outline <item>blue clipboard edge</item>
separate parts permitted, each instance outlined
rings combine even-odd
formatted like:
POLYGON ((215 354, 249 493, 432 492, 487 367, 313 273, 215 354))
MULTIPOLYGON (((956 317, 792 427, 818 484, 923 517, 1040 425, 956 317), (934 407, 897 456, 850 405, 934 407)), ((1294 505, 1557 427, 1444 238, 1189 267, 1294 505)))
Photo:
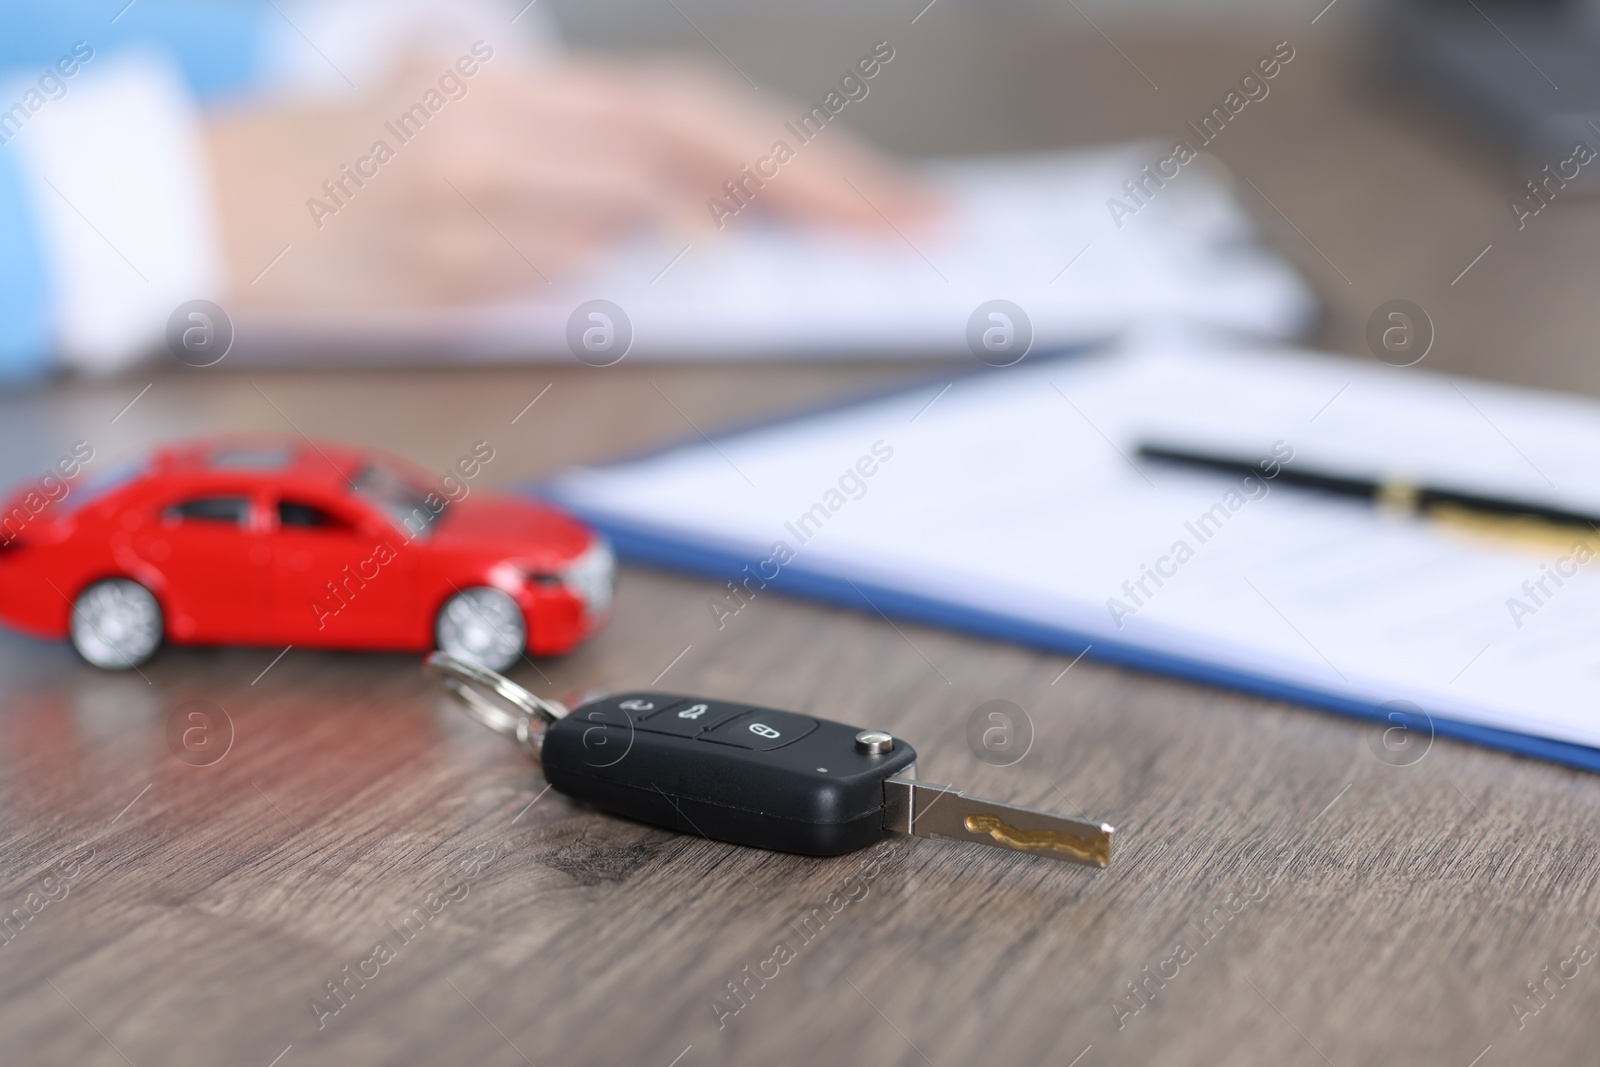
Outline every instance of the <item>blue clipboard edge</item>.
MULTIPOLYGON (((1139 646, 1033 622, 875 584, 856 582, 809 568, 796 559, 766 583, 775 591, 874 614, 880 611, 885 615, 1066 655, 1085 654, 1087 658, 1272 699, 1292 702, 1371 722, 1391 722, 1382 707, 1318 690, 1139 646)), ((721 580, 742 577, 742 568, 764 559, 701 543, 657 527, 644 525, 566 500, 551 486, 535 486, 533 492, 575 513, 605 533, 622 559, 721 580)), ((1600 772, 1600 749, 1429 715, 1434 735, 1592 772, 1600 772)))

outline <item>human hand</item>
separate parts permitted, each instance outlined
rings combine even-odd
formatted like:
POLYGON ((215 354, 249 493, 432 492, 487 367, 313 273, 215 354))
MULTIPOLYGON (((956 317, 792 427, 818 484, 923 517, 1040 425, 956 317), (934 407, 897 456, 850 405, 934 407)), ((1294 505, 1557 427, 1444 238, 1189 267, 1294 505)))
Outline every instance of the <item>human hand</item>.
POLYGON ((724 184, 739 179, 782 139, 798 150, 749 200, 752 208, 807 224, 845 227, 897 240, 894 230, 918 227, 936 211, 932 196, 902 170, 837 128, 801 146, 784 125, 804 107, 751 104, 742 88, 684 64, 566 60, 535 67, 496 67, 481 56, 455 70, 437 62, 409 64, 386 89, 358 102, 313 108, 257 110, 220 118, 210 126, 210 149, 234 303, 278 307, 384 307, 453 304, 529 291, 578 270, 621 237, 637 231, 669 231, 698 241, 730 221, 709 202, 731 203, 724 184), (424 99, 439 107, 401 122, 424 99))

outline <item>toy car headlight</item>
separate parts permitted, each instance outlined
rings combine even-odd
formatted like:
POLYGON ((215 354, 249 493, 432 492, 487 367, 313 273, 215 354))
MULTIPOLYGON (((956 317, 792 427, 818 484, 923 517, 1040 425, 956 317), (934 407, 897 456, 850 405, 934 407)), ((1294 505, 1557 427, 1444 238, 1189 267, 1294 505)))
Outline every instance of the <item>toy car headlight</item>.
POLYGON ((560 572, 560 581, 581 599, 591 614, 600 614, 608 610, 611 603, 614 583, 615 557, 609 543, 597 534, 588 548, 560 572))

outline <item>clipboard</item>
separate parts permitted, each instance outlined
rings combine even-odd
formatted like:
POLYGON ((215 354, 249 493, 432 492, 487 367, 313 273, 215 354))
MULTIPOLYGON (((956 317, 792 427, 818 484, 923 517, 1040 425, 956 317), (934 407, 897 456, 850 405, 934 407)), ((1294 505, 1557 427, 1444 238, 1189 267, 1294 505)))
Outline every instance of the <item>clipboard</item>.
POLYGON ((1521 623, 1500 601, 1523 596, 1521 582, 1544 573, 1549 561, 1508 546, 1463 540, 1423 523, 1398 523, 1367 509, 1261 483, 1257 496, 1222 478, 1142 468, 1131 459, 1133 441, 1155 429, 1236 453, 1286 443, 1304 463, 1369 471, 1404 455, 1421 475, 1581 507, 1596 507, 1600 493, 1579 460, 1600 448, 1600 405, 1579 399, 1384 367, 1300 351, 1170 337, 1111 350, 1087 350, 976 373, 734 431, 559 477, 537 490, 605 531, 624 559, 738 583, 755 572, 770 591, 1228 688, 1589 770, 1600 770, 1600 722, 1586 723, 1582 707, 1600 707, 1600 656, 1581 648, 1589 618, 1600 617, 1600 566, 1571 578, 1521 623), (1030 483, 1083 494, 1083 528, 1060 539, 1068 555, 1032 561, 1049 580, 1019 581, 1028 568, 970 556, 981 545, 1020 558, 1047 541, 1036 529, 997 534, 1010 521, 1037 526, 1075 513, 1060 501, 1010 505, 1005 494, 1030 483), (877 440, 895 451, 824 523, 795 523, 822 499, 825 475, 851 469, 877 440), (1385 568, 1426 572, 1377 582, 1367 608, 1338 603, 1341 587, 1357 588, 1365 557, 1369 577, 1385 568), (1009 471, 987 470, 983 463, 1022 441, 1042 449, 1009 471), (1543 692, 1565 694, 1549 708, 1537 692, 1508 692, 1530 664, 1540 665, 1543 692), (1318 568, 1294 560, 1315 552, 1357 576, 1319 585, 1318 568), (975 528, 907 539, 931 513, 975 528), (1159 564, 1167 540, 1191 542, 1191 559, 1159 564), (1014 434, 980 457, 961 452, 1005 431, 1014 434), (1307 539, 1304 552, 1264 553, 1293 535, 1307 539), (1354 620, 1387 619, 1383 633, 1358 633, 1354 620), (1455 620, 1448 633, 1422 633, 1435 615, 1455 620), (779 541, 792 549, 792 559, 768 564, 779 541), (1172 577, 1137 582, 1152 562, 1172 577), (1232 489, 1245 502, 1219 521, 1232 489), (1195 607, 1222 592, 1212 616, 1195 607), (1136 606, 1124 583, 1150 594, 1136 606))

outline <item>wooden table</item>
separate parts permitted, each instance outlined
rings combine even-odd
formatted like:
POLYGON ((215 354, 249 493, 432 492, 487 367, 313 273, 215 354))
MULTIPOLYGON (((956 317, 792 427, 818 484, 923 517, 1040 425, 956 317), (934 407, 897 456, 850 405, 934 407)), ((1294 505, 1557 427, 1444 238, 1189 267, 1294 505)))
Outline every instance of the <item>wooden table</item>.
MULTIPOLYGON (((516 749, 466 720, 423 682, 413 657, 251 649, 165 651, 139 675, 93 671, 62 646, 0 635, 0 917, 24 910, 0 949, 0 1044, 6 1064, 763 1064, 1503 1064, 1594 1063, 1600 966, 1574 946, 1600 946, 1595 777, 1442 740, 1409 767, 1380 761, 1369 726, 1280 703, 1063 658, 773 596, 718 631, 707 606, 711 583, 625 566, 613 626, 574 655, 514 671, 538 691, 650 685, 731 695, 879 726, 916 740, 925 775, 1022 803, 1094 813, 1120 827, 1119 856, 1103 873, 947 843, 894 839, 858 856, 819 861, 716 845, 583 810, 552 792, 516 749), (1012 767, 986 765, 965 744, 967 714, 993 698, 1023 707, 1037 732, 1030 754, 1012 767), (175 758, 166 731, 194 700, 225 710, 234 737, 225 759, 203 768, 175 758)), ((903 151, 1020 149, 1171 132, 1211 103, 1278 39, 1298 49, 1270 97, 1216 145, 1254 211, 1327 300, 1324 345, 1359 354, 1367 314, 1398 296, 1428 308, 1440 337, 1425 366, 1600 394, 1590 269, 1600 216, 1591 202, 1558 203, 1517 233, 1505 202, 1519 179, 1367 73, 1331 14, 1221 36, 1099 36, 1087 23, 978 16, 954 5, 888 26, 700 24, 754 78, 806 94, 873 39, 892 38, 902 56, 859 121, 903 151)), ((0 398, 5 480, 39 471, 80 437, 108 458, 175 434, 296 429, 391 448, 440 470, 480 438, 498 450, 485 478, 503 485, 636 448, 927 372, 923 366, 821 365, 248 373, 227 368, 172 368, 0 398)))

